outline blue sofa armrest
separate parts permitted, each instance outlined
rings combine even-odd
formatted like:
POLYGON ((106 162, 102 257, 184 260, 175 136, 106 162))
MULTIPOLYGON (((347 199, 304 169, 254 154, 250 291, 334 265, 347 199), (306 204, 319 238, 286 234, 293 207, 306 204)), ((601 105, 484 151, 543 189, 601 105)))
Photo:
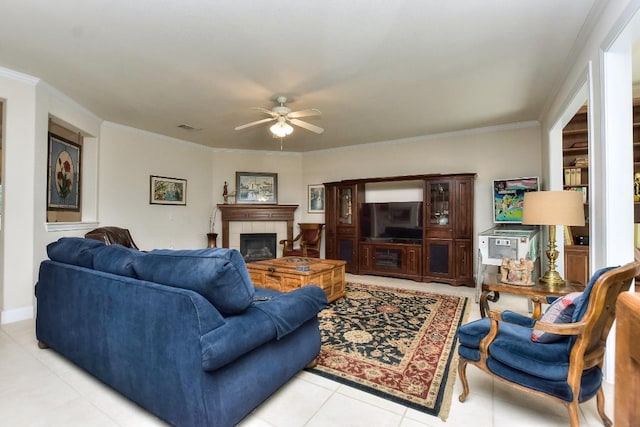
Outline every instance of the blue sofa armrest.
POLYGON ((256 292, 265 298, 259 298, 242 314, 227 317, 225 324, 201 336, 202 366, 205 371, 214 371, 231 362, 254 349, 270 341, 282 338, 316 316, 318 312, 326 306, 327 300, 324 291, 318 287, 308 286, 288 293, 266 292, 256 292))
POLYGON ((327 298, 325 292, 320 288, 316 286, 308 286, 291 291, 288 293, 280 294, 264 301, 254 301, 254 307, 264 312, 272 321, 275 326, 277 334, 278 341, 297 328, 327 306, 327 298))

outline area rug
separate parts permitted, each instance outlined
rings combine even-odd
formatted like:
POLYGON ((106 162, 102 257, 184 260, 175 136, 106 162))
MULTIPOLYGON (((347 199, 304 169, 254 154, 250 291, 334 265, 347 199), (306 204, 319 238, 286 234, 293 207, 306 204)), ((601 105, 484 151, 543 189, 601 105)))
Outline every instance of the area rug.
POLYGON ((468 314, 468 298, 355 283, 347 283, 347 296, 332 303, 319 314, 322 343, 317 365, 309 371, 440 418, 446 420, 450 407, 457 366, 456 332, 460 324, 465 321, 468 314))

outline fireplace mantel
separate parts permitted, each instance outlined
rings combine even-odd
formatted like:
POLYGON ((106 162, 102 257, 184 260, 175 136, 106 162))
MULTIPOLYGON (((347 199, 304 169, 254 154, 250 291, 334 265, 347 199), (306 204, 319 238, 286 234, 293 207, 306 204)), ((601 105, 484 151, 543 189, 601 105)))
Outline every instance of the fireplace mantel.
POLYGON ((240 204, 218 204, 217 207, 221 210, 222 230, 222 247, 229 248, 229 221, 287 221, 287 240, 293 240, 293 231, 294 213, 299 205, 290 205, 240 204))

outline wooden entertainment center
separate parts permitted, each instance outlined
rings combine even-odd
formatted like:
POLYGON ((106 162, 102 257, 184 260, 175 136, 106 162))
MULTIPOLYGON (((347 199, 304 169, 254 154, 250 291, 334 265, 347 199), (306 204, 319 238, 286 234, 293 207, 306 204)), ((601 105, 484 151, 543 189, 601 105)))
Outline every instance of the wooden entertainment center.
MULTIPOLYGON (((425 282, 430 281, 447 283, 453 285, 475 286, 473 275, 473 244, 474 184, 476 175, 472 173, 459 174, 436 174, 357 179, 325 183, 326 258, 346 261, 346 271, 353 274, 369 274, 410 279, 425 282), (390 185, 395 200, 402 191, 393 192, 393 184, 409 183, 419 195, 421 212, 420 228, 415 227, 398 236, 372 237, 370 233, 363 232, 363 216, 368 199, 366 187, 390 185)), ((403 212, 397 214, 402 218, 403 212)))

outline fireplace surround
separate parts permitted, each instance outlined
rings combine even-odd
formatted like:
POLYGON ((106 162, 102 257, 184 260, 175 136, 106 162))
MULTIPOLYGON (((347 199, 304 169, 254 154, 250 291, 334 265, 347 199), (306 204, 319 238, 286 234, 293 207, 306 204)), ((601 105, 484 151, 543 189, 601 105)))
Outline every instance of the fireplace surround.
POLYGON ((222 247, 229 248, 229 223, 236 221, 250 222, 257 221, 262 221, 275 222, 282 221, 286 222, 286 236, 287 240, 293 240, 294 235, 293 231, 294 223, 294 213, 299 205, 260 205, 224 204, 217 205, 221 212, 222 230, 222 247))

